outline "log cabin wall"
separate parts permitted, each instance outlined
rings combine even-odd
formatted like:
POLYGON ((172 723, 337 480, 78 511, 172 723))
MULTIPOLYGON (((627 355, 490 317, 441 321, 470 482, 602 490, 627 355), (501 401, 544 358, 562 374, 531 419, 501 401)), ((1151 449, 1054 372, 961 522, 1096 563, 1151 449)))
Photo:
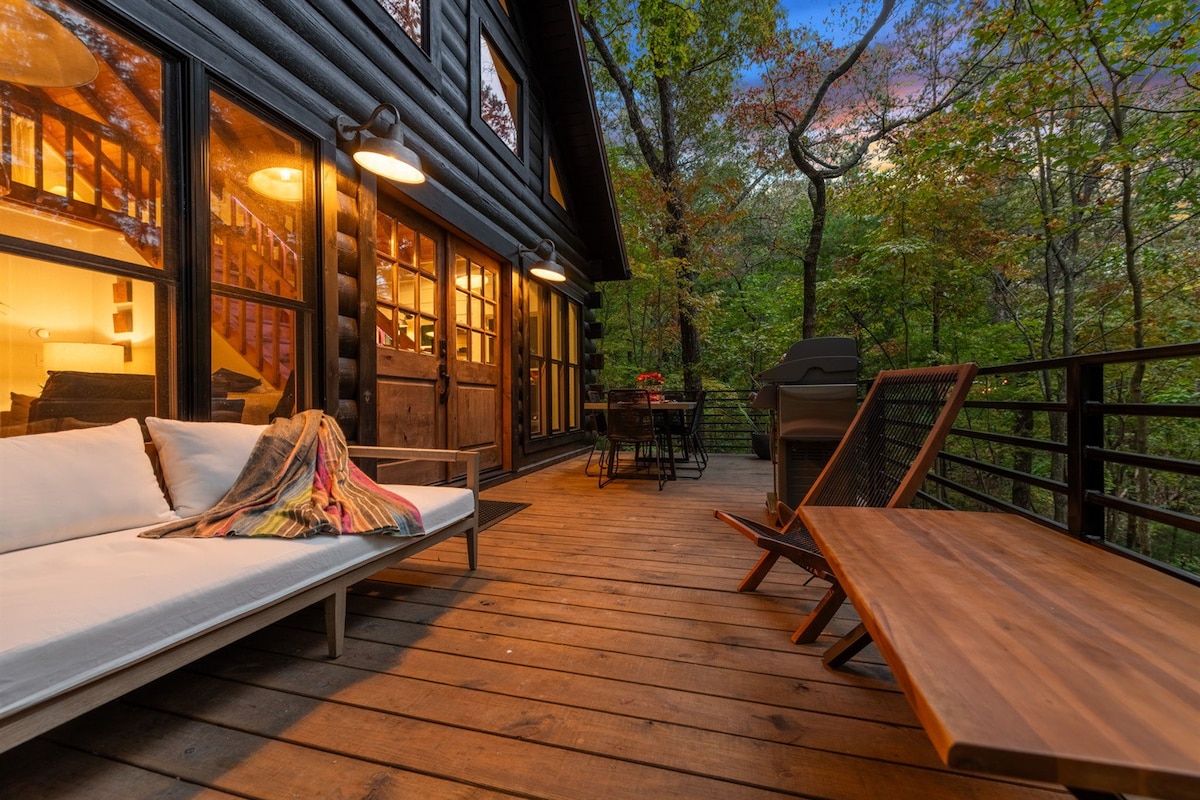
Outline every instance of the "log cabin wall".
MULTIPOLYGON (((374 321, 374 215, 381 192, 441 227, 451 236, 492 255, 512 281, 507 312, 503 390, 510 400, 504 430, 510 455, 505 467, 516 472, 584 446, 583 414, 566 430, 538 437, 529 429, 528 260, 517 249, 550 238, 570 279, 553 289, 583 310, 598 281, 629 276, 587 74, 574 3, 570 0, 509 0, 510 17, 496 0, 425 0, 422 30, 430 38, 424 50, 415 45, 375 0, 78 0, 75 4, 163 53, 170 63, 170 87, 204 87, 211 77, 311 135, 319 163, 318 189, 320 316, 312 345, 319 358, 307 365, 313 381, 299 396, 335 415, 352 441, 375 442, 377 412, 374 321), (337 138, 334 120, 343 114, 358 124, 382 101, 398 106, 407 143, 421 156, 428 181, 418 186, 397 186, 360 171, 337 138), (521 81, 520 144, 515 154, 480 130, 478 61, 481 32, 491 39, 521 81), (550 200, 545 171, 551 153, 566 186, 569 211, 550 200)), ((593 382, 595 371, 578 371, 577 385, 593 382)), ((583 354, 593 353, 597 343, 581 338, 583 354)), ((590 321, 594 312, 587 306, 579 320, 590 321)))

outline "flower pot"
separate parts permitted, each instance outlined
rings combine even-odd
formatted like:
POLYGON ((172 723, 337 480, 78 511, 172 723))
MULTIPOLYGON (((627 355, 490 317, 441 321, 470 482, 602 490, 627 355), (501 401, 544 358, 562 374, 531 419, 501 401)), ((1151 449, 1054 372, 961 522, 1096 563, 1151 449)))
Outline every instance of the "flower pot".
POLYGON ((771 446, 769 433, 751 432, 751 444, 753 452, 759 459, 768 460, 771 458, 771 446))

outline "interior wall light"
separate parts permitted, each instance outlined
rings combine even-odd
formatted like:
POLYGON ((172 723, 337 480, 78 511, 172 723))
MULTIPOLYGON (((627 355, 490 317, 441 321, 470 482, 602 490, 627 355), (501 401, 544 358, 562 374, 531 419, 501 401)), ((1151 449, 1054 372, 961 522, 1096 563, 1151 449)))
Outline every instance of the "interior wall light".
POLYGON ((99 64, 86 45, 71 31, 49 14, 26 0, 0 0, 0 30, 4 31, 8 45, 0 51, 0 80, 35 87, 74 87, 92 82, 99 73, 99 64))
POLYGON ((248 178, 248 182, 251 188, 266 197, 284 202, 298 202, 304 199, 304 174, 303 170, 290 167, 276 166, 270 166, 251 173, 248 178))
POLYGON ((549 239, 542 239, 533 248, 519 247, 518 254, 532 256, 536 259, 529 272, 535 277, 552 282, 563 282, 567 280, 564 268, 557 262, 555 244, 549 239))
POLYGON ((340 141, 353 141, 362 133, 362 143, 353 154, 354 160, 362 167, 376 174, 401 183, 418 184, 426 180, 419 156, 410 148, 405 145, 398 110, 393 104, 385 103, 376 107, 362 125, 354 125, 350 117, 340 116, 335 121, 340 141), (378 137, 371 134, 368 127, 384 112, 391 114, 392 121, 384 137, 378 137))

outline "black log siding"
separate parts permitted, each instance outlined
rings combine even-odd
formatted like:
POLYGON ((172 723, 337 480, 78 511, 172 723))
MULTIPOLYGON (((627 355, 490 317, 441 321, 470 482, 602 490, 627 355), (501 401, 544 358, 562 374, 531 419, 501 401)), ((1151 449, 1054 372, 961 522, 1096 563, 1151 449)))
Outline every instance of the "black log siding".
MULTIPOLYGON (((321 224, 323 229, 320 313, 324 327, 309 351, 321 353, 312 397, 338 418, 353 441, 372 442, 375 436, 374 247, 375 177, 361 174, 335 136, 335 118, 344 114, 360 122, 380 101, 398 105, 407 142, 423 157, 428 183, 399 189, 404 199, 443 227, 489 250, 523 274, 526 264, 517 255, 517 247, 551 236, 573 280, 562 289, 578 300, 596 281, 628 276, 586 73, 571 0, 514 0, 516 25, 501 17, 497 25, 515 51, 524 73, 525 162, 515 167, 470 125, 472 74, 479 44, 471 38, 473 16, 495 17, 483 0, 430 0, 431 59, 395 39, 405 35, 368 18, 377 0, 78 0, 180 55, 311 133, 321 152, 321 224), (565 179, 579 205, 566 215, 545 201, 544 164, 550 126, 565 179)), ((512 374, 514 467, 525 464, 527 371, 523 342, 528 329, 520 290, 513 300, 512 374)))
MULTIPOLYGON (((356 176, 357 168, 349 156, 339 150, 336 160, 337 183, 335 224, 336 262, 336 316, 337 320, 336 355, 336 390, 331 395, 337 399, 333 412, 348 440, 353 442, 362 440, 364 419, 360 407, 360 364, 365 359, 360 337, 360 319, 367 319, 360 315, 361 281, 363 262, 361 229, 363 220, 359 207, 360 188, 356 176)), ((373 361, 374 353, 364 354, 373 361)))

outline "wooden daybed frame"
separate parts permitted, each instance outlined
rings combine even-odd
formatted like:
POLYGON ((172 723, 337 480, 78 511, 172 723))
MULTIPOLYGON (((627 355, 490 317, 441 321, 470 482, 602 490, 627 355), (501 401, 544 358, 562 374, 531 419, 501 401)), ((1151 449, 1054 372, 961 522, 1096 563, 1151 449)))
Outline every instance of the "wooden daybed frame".
POLYGON ((469 569, 477 567, 480 457, 477 452, 427 449, 350 446, 351 458, 401 461, 422 460, 465 465, 465 487, 473 493, 474 510, 471 515, 418 538, 397 539, 395 548, 368 561, 322 579, 287 596, 275 599, 254 610, 232 619, 223 621, 190 638, 0 719, 0 752, 7 750, 233 642, 320 601, 324 603, 327 638, 330 658, 341 655, 344 640, 347 588, 356 583, 401 560, 458 535, 466 535, 469 569))

